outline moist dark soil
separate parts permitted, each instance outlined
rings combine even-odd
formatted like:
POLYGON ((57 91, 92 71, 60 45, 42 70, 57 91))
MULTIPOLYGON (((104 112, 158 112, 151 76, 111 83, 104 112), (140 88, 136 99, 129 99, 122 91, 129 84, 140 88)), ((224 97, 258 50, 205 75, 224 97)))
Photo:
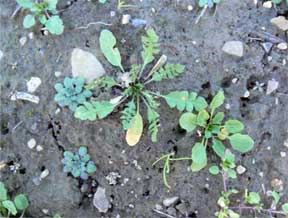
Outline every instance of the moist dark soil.
MULTIPOLYGON (((0 161, 6 162, 6 167, 2 168, 0 180, 6 184, 11 195, 24 192, 29 198, 30 206, 26 212, 26 217, 52 217, 56 212, 65 217, 138 217, 162 217, 153 211, 156 204, 160 204, 166 198, 178 195, 185 207, 176 211, 175 217, 212 218, 217 210, 217 200, 223 188, 221 176, 211 176, 207 168, 198 173, 189 172, 190 162, 181 162, 173 164, 169 179, 172 189, 168 192, 162 181, 162 163, 152 168, 152 164, 161 154, 175 150, 179 156, 185 156, 190 153, 192 144, 196 141, 195 134, 187 134, 178 127, 179 112, 169 109, 163 100, 160 108, 161 122, 158 143, 152 143, 148 135, 144 134, 138 146, 130 147, 125 143, 125 133, 121 128, 120 115, 117 111, 106 119, 93 122, 85 122, 75 119, 72 112, 65 108, 56 114, 57 105, 53 98, 55 94, 54 84, 72 75, 70 59, 72 50, 78 48, 91 52, 101 61, 108 75, 116 75, 117 71, 108 63, 100 52, 98 39, 101 29, 109 28, 117 37, 125 68, 140 58, 139 53, 141 49, 140 37, 144 32, 144 28, 121 24, 122 14, 129 14, 134 18, 146 19, 148 26, 152 26, 160 37, 162 53, 168 56, 168 62, 185 64, 186 69, 183 75, 172 81, 167 80, 156 85, 151 83, 151 89, 165 93, 174 90, 184 90, 195 91, 209 100, 219 89, 223 89, 230 109, 223 108, 227 117, 238 119, 245 123, 246 131, 255 141, 254 150, 245 155, 237 154, 237 163, 246 167, 247 171, 236 180, 229 182, 229 187, 257 191, 263 196, 265 205, 269 207, 272 200, 263 194, 263 187, 272 191, 271 180, 277 178, 282 180, 284 185, 282 201, 288 202, 288 157, 281 157, 280 152, 288 152, 284 144, 288 137, 288 65, 283 64, 284 59, 288 60, 287 50, 281 51, 274 46, 268 55, 253 34, 264 28, 268 32, 287 41, 286 36, 270 23, 270 19, 280 14, 288 16, 286 8, 276 8, 266 9, 250 0, 223 0, 216 9, 208 10, 196 26, 195 21, 201 10, 193 0, 142 0, 128 0, 129 4, 138 5, 136 9, 117 10, 117 0, 112 0, 103 5, 95 1, 75 0, 67 7, 68 0, 60 0, 59 7, 66 31, 60 36, 43 35, 40 26, 27 30, 21 26, 25 12, 21 11, 14 19, 9 19, 16 7, 15 1, 0 0, 0 23, 1 27, 0 48, 4 55, 0 61, 1 107, 1 152, 0 161), (83 193, 80 189, 82 182, 63 172, 62 158, 64 150, 76 151, 80 145, 86 145, 97 166, 97 172, 87 181, 88 191, 83 193), (39 105, 24 101, 10 101, 12 91, 27 91, 26 82, 33 76, 41 77, 42 83, 35 93, 40 99, 39 105), (108 212, 101 214, 92 204, 93 195, 98 185, 106 189, 106 193, 112 205, 108 212), (221 51, 224 43, 231 40, 239 40, 245 44, 245 52, 243 58, 234 58, 221 51), (118 172, 121 176, 117 185, 111 186, 105 178, 111 172, 118 172), (270 95, 266 94, 267 81, 272 79, 279 82, 279 88, 270 95), (28 148, 27 143, 32 137, 45 149, 40 152, 28 148), (49 169, 50 174, 37 185, 32 181, 45 169, 49 169), (96 20, 111 24, 111 26, 93 25, 86 29, 76 29, 96 20), (256 83, 265 83, 264 90, 252 90, 256 83), (22 47, 19 39, 26 36, 28 40, 22 47), (189 3, 195 7, 191 12, 186 9, 189 3), (250 91, 250 97, 242 98, 246 90, 250 91), (18 170, 11 171, 10 167, 19 164, 18 170), (27 37, 30 32, 34 32, 34 39, 27 37), (55 77, 56 70, 62 73, 60 77, 55 77), (238 83, 232 83, 232 78, 238 78, 238 83), (115 16, 111 16, 111 11, 116 11, 115 16)), ((209 164, 219 163, 219 159, 209 150, 209 164)), ((244 218, 254 217, 254 213, 242 212, 244 218)))

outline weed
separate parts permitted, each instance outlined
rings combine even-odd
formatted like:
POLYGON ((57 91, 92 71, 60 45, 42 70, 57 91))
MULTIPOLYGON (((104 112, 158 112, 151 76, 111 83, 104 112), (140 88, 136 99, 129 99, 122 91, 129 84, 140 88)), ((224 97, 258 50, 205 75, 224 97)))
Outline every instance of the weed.
POLYGON ((277 5, 281 4, 283 2, 284 3, 285 1, 288 6, 288 0, 272 0, 273 3, 277 5))
POLYGON ((26 196, 27 195, 21 194, 17 195, 12 202, 12 199, 11 201, 8 195, 7 190, 5 187, 4 183, 0 182, 0 215, 4 217, 8 217, 12 214, 14 217, 20 211, 22 211, 22 213, 21 217, 23 217, 26 209, 28 208, 29 204, 29 202, 26 196))
MULTIPOLYGON (((180 118, 179 121, 180 126, 188 132, 193 132, 196 128, 198 134, 202 139, 193 145, 191 155, 190 157, 174 158, 174 154, 166 154, 156 161, 153 165, 157 163, 160 160, 165 159, 165 162, 163 172, 163 176, 166 187, 170 188, 167 182, 167 175, 169 172, 169 164, 171 161, 184 160, 192 160, 191 168, 194 173, 206 167, 208 161, 207 154, 207 150, 208 146, 211 146, 216 155, 225 160, 223 163, 223 168, 228 171, 229 176, 232 178, 236 176, 235 167, 235 157, 231 152, 225 153, 226 148, 223 142, 229 142, 234 149, 242 153, 250 152, 254 145, 254 141, 250 136, 240 133, 244 130, 244 125, 240 121, 231 119, 228 120, 223 123, 224 117, 225 117, 223 112, 216 112, 216 109, 220 107, 224 102, 225 97, 223 91, 219 91, 214 97, 209 105, 204 98, 197 96, 197 94, 193 92, 189 93, 186 91, 176 91, 171 93, 165 97, 167 102, 172 107, 176 107, 179 111, 187 110, 188 112, 183 113, 180 118), (198 113, 192 113, 193 109, 198 113)), ((210 169, 210 172, 215 175, 219 170, 216 166, 210 169)))
POLYGON ((56 7, 57 7, 58 0, 44 0, 40 2, 37 2, 37 3, 32 0, 16 0, 17 2, 21 7, 30 11, 30 14, 26 15, 23 21, 23 24, 24 28, 29 28, 33 27, 36 23, 37 18, 41 24, 45 26, 45 29, 49 31, 52 34, 59 35, 63 33, 64 29, 63 21, 61 19, 57 14, 58 14, 56 7))
POLYGON ((94 162, 90 160, 90 156, 87 152, 87 148, 83 146, 81 146, 78 151, 78 154, 74 154, 70 151, 65 151, 64 153, 64 157, 62 160, 63 165, 64 163, 64 167, 63 171, 67 173, 71 172, 72 175, 76 178, 80 177, 81 179, 86 180, 88 179, 88 175, 93 173, 96 171, 96 167, 94 162))
POLYGON ((199 0, 198 3, 200 7, 204 7, 207 6, 208 8, 212 8, 217 4, 221 2, 221 0, 199 0))

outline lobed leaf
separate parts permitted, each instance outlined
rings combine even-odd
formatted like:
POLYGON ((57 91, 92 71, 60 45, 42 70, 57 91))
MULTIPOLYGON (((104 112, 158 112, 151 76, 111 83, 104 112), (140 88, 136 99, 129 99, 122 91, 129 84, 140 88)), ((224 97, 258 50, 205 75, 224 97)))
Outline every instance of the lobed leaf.
POLYGON ((124 129, 125 130, 129 129, 131 122, 131 121, 136 114, 136 106, 134 101, 132 99, 131 101, 127 103, 125 109, 121 112, 122 116, 120 118, 122 121, 122 125, 124 129))
POLYGON ((121 56, 119 51, 117 47, 115 47, 116 45, 116 39, 111 31, 105 29, 101 31, 99 40, 100 42, 100 46, 101 50, 108 61, 114 66, 119 67, 124 73, 124 70, 121 63, 121 56))
POLYGON ((184 72, 185 66, 180 64, 166 64, 166 65, 153 74, 151 81, 161 81, 165 79, 172 79, 178 76, 184 72))
POLYGON ((148 108, 147 113, 147 115, 149 123, 149 131, 151 135, 151 138, 152 142, 157 142, 157 136, 158 132, 159 120, 160 115, 154 110, 150 108, 148 108))

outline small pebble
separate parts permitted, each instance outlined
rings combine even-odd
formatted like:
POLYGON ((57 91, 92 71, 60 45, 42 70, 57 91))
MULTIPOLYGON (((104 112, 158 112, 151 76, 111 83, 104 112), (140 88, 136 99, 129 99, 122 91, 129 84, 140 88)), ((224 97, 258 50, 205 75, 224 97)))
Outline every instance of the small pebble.
POLYGON ((122 17, 122 24, 124 25, 129 23, 131 18, 131 15, 129 14, 124 14, 122 17))
POLYGON ((40 175, 40 180, 41 180, 47 177, 50 173, 51 172, 47 169, 45 169, 40 175))
POLYGON ((0 50, 0 60, 4 57, 4 53, 0 50))
POLYGON ((272 79, 268 81, 267 86, 266 94, 268 95, 275 91, 277 88, 278 90, 279 82, 274 79, 272 79))
POLYGON ((163 208, 160 204, 156 204, 155 207, 156 210, 161 210, 159 211, 163 210, 163 208))
POLYGON ((59 71, 57 71, 54 73, 55 77, 60 77, 62 73, 59 71))
POLYGON ((273 56, 268 56, 267 58, 268 62, 271 62, 273 58, 271 57, 273 56))
POLYGON ((55 111, 55 115, 61 112, 61 109, 59 108, 58 107, 55 111))
POLYGON ((32 179, 32 182, 37 186, 39 186, 41 182, 40 181, 39 177, 36 177, 32 179))
POLYGON ((264 173, 263 172, 259 172, 259 176, 262 177, 264 176, 264 173))
POLYGON ((230 110, 231 108, 231 106, 228 102, 226 105, 225 103, 225 108, 226 110, 230 110))
POLYGON ((32 39, 30 40, 34 39, 34 33, 32 32, 31 31, 28 35, 29 39, 32 39))
POLYGON ((132 204, 129 204, 128 207, 134 209, 136 207, 132 204))
POLYGON ((117 14, 116 13, 115 11, 110 11, 110 16, 113 17, 117 14))
POLYGON ((163 200, 163 204, 165 207, 169 207, 175 204, 179 201, 179 197, 178 196, 174 196, 174 197, 167 198, 163 200))
POLYGON ((24 46, 25 45, 27 41, 27 37, 25 35, 23 38, 22 36, 19 40, 21 46, 24 46))
POLYGON ((271 147, 269 146, 268 145, 267 150, 271 150, 271 147))
POLYGON ((42 211, 44 214, 48 214, 49 212, 49 210, 47 209, 42 209, 42 211))
POLYGON ((36 150, 37 151, 39 152, 44 150, 42 146, 41 145, 37 145, 36 150))
POLYGON ((240 165, 238 166, 237 166, 236 170, 239 175, 240 175, 246 172, 246 168, 244 166, 240 165))
POLYGON ((188 11, 192 11, 193 10, 193 6, 192 5, 188 5, 187 8, 188 11))
POLYGON ((27 143, 28 147, 31 149, 33 149, 36 145, 36 140, 33 138, 31 138, 27 143))
POLYGON ((272 1, 267 1, 263 3, 263 7, 268 9, 272 8, 272 1))
POLYGON ((31 77, 29 81, 26 83, 28 92, 33 93, 34 93, 41 84, 42 82, 40 78, 38 77, 31 77))
POLYGON ((271 181, 271 185, 275 191, 280 192, 282 192, 284 190, 283 181, 280 179, 276 178, 271 181))
POLYGON ((246 90, 243 96, 244 98, 248 98, 250 96, 250 92, 247 90, 246 90))
POLYGON ((280 152, 280 156, 283 158, 286 157, 286 152, 280 152))
POLYGON ((232 79, 232 83, 235 84, 237 83, 239 79, 235 77, 235 78, 232 79))
POLYGON ((287 50, 288 46, 288 44, 284 42, 280 43, 277 45, 277 47, 278 49, 283 50, 287 50))

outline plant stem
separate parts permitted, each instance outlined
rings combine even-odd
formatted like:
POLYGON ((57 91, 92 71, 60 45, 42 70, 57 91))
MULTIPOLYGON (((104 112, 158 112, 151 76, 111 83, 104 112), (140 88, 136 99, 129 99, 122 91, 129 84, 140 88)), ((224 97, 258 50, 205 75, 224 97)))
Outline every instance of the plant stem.
MULTIPOLYGON (((229 209, 247 210, 251 210, 258 211, 259 209, 259 208, 251 206, 240 206, 240 205, 237 207, 229 207, 229 209)), ((272 214, 277 214, 286 215, 286 213, 282 211, 279 211, 271 209, 260 209, 260 212, 272 214)))
POLYGON ((169 156, 173 155, 175 153, 170 153, 165 155, 164 155, 155 161, 152 165, 153 166, 159 162, 160 161, 168 157, 169 156))
POLYGON ((192 160, 192 158, 190 157, 183 157, 179 158, 170 158, 170 161, 177 161, 188 160, 192 160))

